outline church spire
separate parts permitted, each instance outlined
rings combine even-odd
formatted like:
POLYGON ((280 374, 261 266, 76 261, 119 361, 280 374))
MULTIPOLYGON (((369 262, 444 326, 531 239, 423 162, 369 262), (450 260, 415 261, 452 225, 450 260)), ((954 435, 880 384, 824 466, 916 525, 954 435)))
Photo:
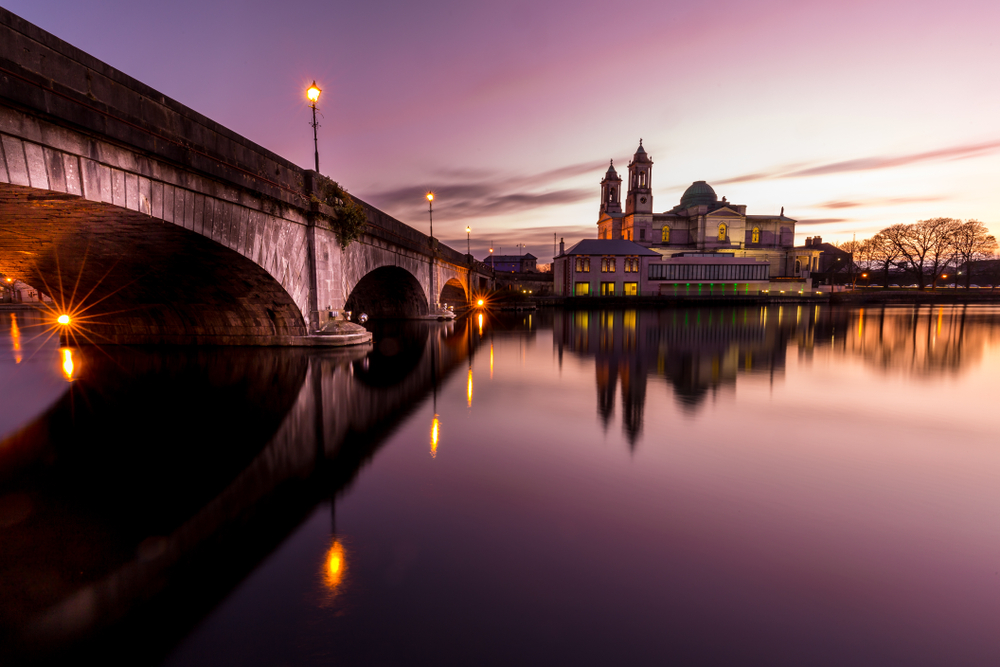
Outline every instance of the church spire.
POLYGON ((621 214, 620 191, 621 179, 618 175, 611 160, 610 165, 601 183, 602 188, 601 195, 601 204, 599 209, 601 214, 621 214))

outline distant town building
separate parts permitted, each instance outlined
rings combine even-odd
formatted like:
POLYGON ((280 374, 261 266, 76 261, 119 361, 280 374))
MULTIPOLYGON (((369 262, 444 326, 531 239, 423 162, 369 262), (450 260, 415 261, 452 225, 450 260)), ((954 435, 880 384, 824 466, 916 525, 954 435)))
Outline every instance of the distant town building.
POLYGON ((535 272, 537 269, 537 257, 529 253, 522 255, 491 255, 484 259, 484 263, 490 266, 497 272, 512 273, 520 273, 535 272))
POLYGON ((818 269, 820 249, 811 247, 794 247, 795 220, 784 215, 784 209, 778 215, 747 215, 745 205, 728 202, 725 197, 718 198, 713 188, 704 181, 695 181, 683 194, 678 205, 663 213, 654 213, 651 180, 652 161, 641 143, 628 166, 628 186, 624 211, 621 204, 621 180, 612 163, 601 182, 601 197, 598 224, 598 239, 630 241, 654 250, 666 261, 678 256, 713 255, 711 264, 728 263, 738 259, 751 259, 769 264, 769 278, 807 278, 810 272, 818 269))

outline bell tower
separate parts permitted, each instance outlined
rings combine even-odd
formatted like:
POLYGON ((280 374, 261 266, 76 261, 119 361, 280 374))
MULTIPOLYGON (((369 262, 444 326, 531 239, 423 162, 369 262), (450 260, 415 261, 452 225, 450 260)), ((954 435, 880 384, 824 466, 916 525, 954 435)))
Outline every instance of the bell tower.
POLYGON ((602 216, 606 214, 620 216, 622 211, 620 200, 620 188, 622 180, 618 175, 613 165, 613 159, 601 183, 601 201, 599 213, 602 216))
POLYGON ((642 139, 637 150, 628 166, 629 174, 629 188, 626 201, 626 215, 635 214, 652 214, 651 169, 653 163, 642 146, 642 139))

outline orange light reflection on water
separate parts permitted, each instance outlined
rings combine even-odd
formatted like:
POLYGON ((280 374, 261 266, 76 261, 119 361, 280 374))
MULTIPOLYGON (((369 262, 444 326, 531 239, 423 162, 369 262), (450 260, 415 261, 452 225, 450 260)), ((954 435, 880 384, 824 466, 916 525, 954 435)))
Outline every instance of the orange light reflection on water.
POLYGON ((432 421, 431 429, 430 452, 432 458, 436 458, 439 436, 439 421, 438 416, 436 413, 432 421))
POLYGON ((60 350, 62 371, 67 381, 73 381, 75 368, 72 349, 67 347, 60 348, 60 350))
POLYGON ((21 347, 21 337, 20 330, 17 323, 17 317, 16 313, 11 313, 11 334, 15 363, 20 364, 22 360, 21 347))
POLYGON ((473 393, 473 372, 470 367, 468 371, 467 390, 467 397, 468 407, 471 407, 472 403, 473 393))
POLYGON ((343 580, 346 567, 345 551, 343 546, 339 541, 335 540, 326 555, 324 567, 324 582, 330 592, 336 592, 343 580))

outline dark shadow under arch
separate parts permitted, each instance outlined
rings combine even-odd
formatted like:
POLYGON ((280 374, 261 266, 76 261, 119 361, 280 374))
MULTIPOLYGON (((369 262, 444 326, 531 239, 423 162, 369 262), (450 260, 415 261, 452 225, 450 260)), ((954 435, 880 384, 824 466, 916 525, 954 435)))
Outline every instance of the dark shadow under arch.
POLYGON ((456 308, 461 308, 468 305, 468 300, 464 286, 459 280, 452 278, 445 283, 441 290, 439 298, 440 303, 446 305, 450 305, 456 308))
POLYGON ((366 313, 369 317, 382 319, 395 318, 411 318, 427 314, 429 309, 425 292, 416 278, 407 270, 394 266, 385 266, 374 270, 365 275, 353 289, 345 305, 345 309, 356 313, 366 313))
POLYGON ((81 319, 78 342, 133 344, 272 344, 277 338, 306 335, 305 320, 289 293, 272 275, 254 261, 200 233, 117 206, 89 201, 78 196, 0 183, 0 271, 20 279, 92 320, 81 319))

